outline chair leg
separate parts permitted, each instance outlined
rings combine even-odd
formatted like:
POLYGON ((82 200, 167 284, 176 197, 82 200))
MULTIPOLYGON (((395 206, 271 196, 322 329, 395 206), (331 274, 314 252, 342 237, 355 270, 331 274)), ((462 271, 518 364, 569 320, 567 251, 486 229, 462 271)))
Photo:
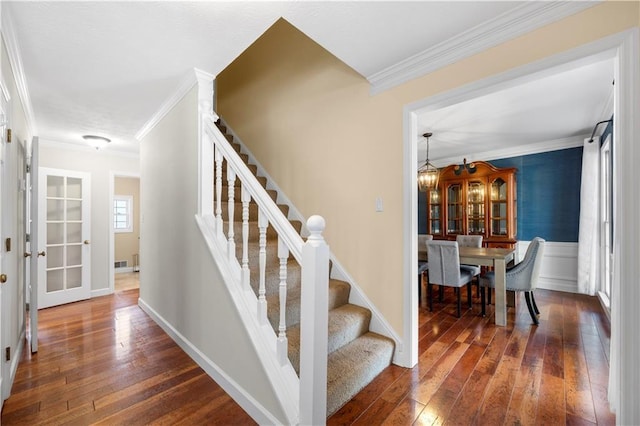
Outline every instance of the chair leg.
POLYGON ((427 293, 429 305, 429 309, 432 313, 433 309, 433 306, 432 285, 429 281, 427 284, 427 293))
POLYGON ((444 297, 444 286, 440 285, 439 288, 439 302, 441 302, 442 304, 444 297))
POLYGON ((541 314, 540 313, 536 303, 533 291, 531 291, 530 294, 533 307, 536 314, 537 315, 541 314))
POLYGON ((538 325, 539 323, 538 319, 533 309, 530 296, 530 292, 525 292, 525 298, 530 315, 534 324, 534 325, 538 325))
POLYGON ((457 317, 460 318, 461 316, 461 290, 458 286, 458 288, 455 288, 457 295, 457 317))
POLYGON ((481 304, 482 308, 481 313, 484 318, 486 315, 486 287, 482 287, 481 290, 481 304))
POLYGON ((487 287, 486 289, 488 293, 487 302, 490 306, 492 303, 492 289, 491 287, 487 287))
POLYGON ((423 279, 424 275, 425 274, 421 273, 418 278, 418 290, 419 302, 419 306, 423 305, 422 304, 422 293, 423 279))
POLYGON ((468 304, 468 308, 472 308, 472 284, 470 281, 467 285, 467 294, 468 304))

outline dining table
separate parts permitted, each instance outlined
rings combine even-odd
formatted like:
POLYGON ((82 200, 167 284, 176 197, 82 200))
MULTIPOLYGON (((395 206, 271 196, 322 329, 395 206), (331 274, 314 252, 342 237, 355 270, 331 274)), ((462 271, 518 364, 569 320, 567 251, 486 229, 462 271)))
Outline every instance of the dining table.
POLYGON ((460 246, 459 253, 460 263, 493 267, 495 275, 495 324, 501 326, 506 326, 507 322, 506 280, 506 265, 514 258, 515 249, 508 248, 466 247, 460 246))

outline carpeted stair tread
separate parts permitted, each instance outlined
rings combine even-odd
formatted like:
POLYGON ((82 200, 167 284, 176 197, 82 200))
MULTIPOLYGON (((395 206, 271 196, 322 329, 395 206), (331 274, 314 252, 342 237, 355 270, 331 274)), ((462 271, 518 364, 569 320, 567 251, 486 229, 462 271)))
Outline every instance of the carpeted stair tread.
POLYGON ((395 347, 393 340, 373 332, 368 332, 339 349, 329 354, 328 361, 327 388, 327 416, 331 415, 351 399, 387 367, 391 364, 395 347))
MULTIPOLYGON (((250 228, 258 229, 257 221, 258 219, 258 205, 254 202, 250 202, 248 211, 249 215, 248 220, 255 223, 255 226, 250 226, 250 228)), ((234 222, 242 224, 243 203, 240 200, 236 199, 233 204, 234 206, 234 222)), ((222 208, 222 217, 225 222, 228 220, 228 202, 225 202, 222 208)), ((283 214, 287 216, 289 210, 289 206, 285 205, 278 205, 278 207, 283 214)))
MULTIPOLYGON (((348 303, 350 288, 349 284, 341 280, 329 279, 328 308, 330 310, 340 307, 348 303)), ((288 329, 293 326, 299 324, 300 318, 301 287, 297 286, 287 291, 286 311, 285 316, 286 325, 288 329)), ((280 307, 279 294, 279 288, 278 291, 267 296, 268 318, 273 328, 277 332, 279 324, 280 307)))

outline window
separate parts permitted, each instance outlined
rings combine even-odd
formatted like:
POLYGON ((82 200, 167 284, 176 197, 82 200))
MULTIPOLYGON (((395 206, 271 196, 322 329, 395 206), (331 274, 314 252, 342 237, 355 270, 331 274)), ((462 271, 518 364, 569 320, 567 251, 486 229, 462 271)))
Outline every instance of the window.
POLYGON ((115 195, 114 198, 113 212, 114 228, 115 233, 133 232, 133 211, 132 213, 133 205, 132 196, 115 195))

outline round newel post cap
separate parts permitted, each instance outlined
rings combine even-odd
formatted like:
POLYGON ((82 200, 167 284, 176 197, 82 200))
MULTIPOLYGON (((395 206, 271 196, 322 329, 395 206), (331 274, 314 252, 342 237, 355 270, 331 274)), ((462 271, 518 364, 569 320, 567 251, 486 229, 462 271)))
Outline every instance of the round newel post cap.
POLYGON ((325 219, 321 216, 317 215, 313 215, 307 219, 307 227, 310 233, 309 239, 323 239, 321 235, 325 228, 326 224, 325 219))

